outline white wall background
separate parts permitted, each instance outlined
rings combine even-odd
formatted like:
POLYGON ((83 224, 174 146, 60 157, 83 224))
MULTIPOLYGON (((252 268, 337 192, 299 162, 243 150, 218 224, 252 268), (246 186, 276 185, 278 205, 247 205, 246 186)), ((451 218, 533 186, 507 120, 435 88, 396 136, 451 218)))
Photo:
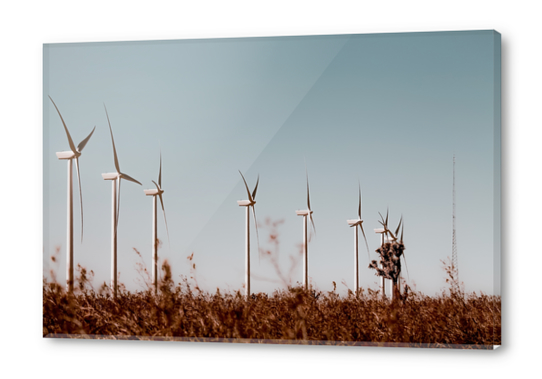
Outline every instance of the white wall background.
POLYGON ((538 174, 542 136, 539 116, 542 60, 540 50, 539 13, 534 2, 401 0, 376 2, 336 1, 332 2, 279 0, 262 2, 232 0, 189 2, 95 1, 85 3, 51 0, 46 2, 28 1, 2 3, 0 10, 0 152, 2 175, 0 190, 0 232, 2 267, 0 278, 0 369, 2 377, 93 378, 97 376, 146 377, 150 375, 236 377, 243 373, 260 378, 301 376, 328 377, 389 375, 413 377, 507 377, 530 372, 536 377, 537 347, 540 337, 540 301, 534 285, 541 262, 542 251, 531 243, 538 235, 542 210, 538 174), (66 42, 322 34, 457 30, 494 29, 502 33, 503 83, 503 307, 503 347, 493 352, 290 346, 168 343, 161 342, 45 340, 41 338, 42 220, 41 213, 42 43, 66 42))

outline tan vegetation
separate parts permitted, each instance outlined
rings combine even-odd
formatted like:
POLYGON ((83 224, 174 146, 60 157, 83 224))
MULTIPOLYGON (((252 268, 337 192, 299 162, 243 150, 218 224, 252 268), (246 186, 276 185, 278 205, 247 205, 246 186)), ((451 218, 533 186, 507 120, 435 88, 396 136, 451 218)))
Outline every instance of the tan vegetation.
POLYGON ((166 261, 162 266, 163 278, 158 296, 153 295, 152 290, 131 293, 121 288, 117 299, 112 298, 105 286, 95 292, 79 275, 78 288, 74 295, 66 293, 59 284, 43 282, 43 335, 70 334, 128 336, 167 336, 272 340, 283 339, 349 342, 361 341, 384 342, 402 342, 414 344, 465 344, 500 345, 500 297, 480 295, 464 295, 454 292, 433 297, 411 292, 398 302, 383 301, 377 291, 361 290, 358 297, 351 293, 345 297, 340 297, 333 291, 327 292, 291 287, 286 290, 275 291, 272 295, 257 294, 248 299, 239 292, 222 294, 219 290, 214 294, 192 289, 187 279, 175 286, 172 279, 169 266, 166 261))
MULTIPOLYGON (((93 272, 79 266, 74 293, 70 295, 59 283, 43 281, 43 336, 52 337, 120 338, 137 339, 175 339, 213 341, 295 343, 317 344, 321 343, 394 346, 438 347, 489 348, 501 344, 501 296, 465 294, 456 283, 451 283, 449 289, 434 297, 407 290, 394 301, 383 299, 378 291, 362 288, 357 295, 349 291, 348 296, 340 296, 334 291, 320 291, 312 287, 306 290, 298 286, 289 286, 270 295, 262 293, 254 294, 248 299, 239 291, 228 293, 209 293, 198 289, 195 273, 196 267, 191 254, 188 258, 191 278, 182 276, 180 283, 174 283, 169 262, 163 261, 158 295, 152 290, 149 276, 143 264, 136 265, 143 283, 147 285, 146 290, 133 293, 120 286, 117 299, 111 296, 110 289, 105 283, 98 289, 92 287, 93 272)), ((275 266, 280 277, 286 283, 288 275, 283 275, 278 268, 278 223, 268 223, 271 228, 270 239, 273 251, 263 252, 275 266)), ((444 264, 444 269, 452 281, 450 267, 444 264)))

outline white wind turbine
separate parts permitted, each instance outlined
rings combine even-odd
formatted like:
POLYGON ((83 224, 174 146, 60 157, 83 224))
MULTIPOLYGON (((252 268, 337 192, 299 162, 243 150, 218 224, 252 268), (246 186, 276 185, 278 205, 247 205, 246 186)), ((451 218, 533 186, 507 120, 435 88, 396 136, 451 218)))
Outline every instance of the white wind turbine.
POLYGON ((161 186, 161 169, 162 163, 161 152, 160 154, 160 163, 159 170, 158 183, 152 181, 156 187, 156 189, 144 190, 144 193, 148 196, 153 196, 153 208, 152 239, 153 243, 152 260, 153 263, 152 268, 152 285, 154 289, 154 293, 157 294, 158 282, 158 268, 158 247, 157 224, 157 196, 159 197, 163 213, 169 242, 169 234, 163 200, 162 195, 164 191, 161 186))
MULTIPOLYGON (((389 209, 387 213, 385 220, 380 212, 381 221, 378 221, 384 228, 374 229, 375 233, 381 233, 381 245, 384 245, 384 243, 394 243, 398 242, 403 243, 404 224, 402 230, 401 227, 403 223, 403 219, 402 215, 394 234, 388 227, 388 223, 389 209), (398 237, 399 230, 401 230, 401 238, 398 237)), ((386 296, 385 282, 386 278, 381 277, 382 282, 381 283, 383 296, 386 296)), ((392 281, 388 279, 390 289, 390 293, 393 299, 395 293, 393 289, 393 285, 392 281)), ((400 276, 397 280, 397 287, 400 293, 400 276)), ((406 259, 403 252, 402 256, 405 262, 405 266, 407 269, 407 275, 408 273, 408 269, 406 263, 406 259)))
POLYGON ((383 217, 379 212, 381 219, 382 220, 378 222, 385 228, 383 228, 383 232, 385 236, 386 242, 391 242, 389 243, 396 242, 397 240, 396 234, 397 235, 401 225, 402 221, 402 216, 400 222, 396 230, 395 235, 388 227, 388 219, 389 211, 388 209, 387 214, 385 221, 383 217))
POLYGON ((120 209, 120 196, 121 178, 141 185, 141 183, 128 175, 121 172, 120 169, 115 146, 112 130, 109 119, 106 107, 104 106, 111 135, 116 173, 108 173, 102 174, 103 180, 112 180, 112 231, 111 238, 112 236, 111 247, 111 284, 114 297, 117 297, 117 228, 120 209))
MULTIPOLYGON (((359 288, 359 272, 358 251, 358 225, 361 230, 366 243, 368 255, 369 253, 369 249, 367 241, 362 224, 363 223, 362 216, 362 206, 361 189, 359 185, 359 198, 358 215, 358 219, 347 220, 347 223, 351 226, 349 227, 354 227, 355 233, 355 291, 356 295, 359 288)), ((370 254, 369 259, 370 261, 370 254)))
POLYGON ((307 210, 296 210, 296 214, 299 216, 303 216, 303 285, 305 289, 308 289, 308 242, 307 217, 309 217, 311 221, 314 233, 315 233, 315 228, 312 216, 313 211, 311 210, 310 203, 310 195, 309 186, 308 173, 306 170, 307 186, 307 210))
POLYGON ((246 229, 245 250, 246 254, 245 269, 245 291, 247 297, 251 295, 250 284, 250 208, 252 208, 258 241, 258 247, 259 245, 259 239, 258 234, 257 223, 254 206, 256 202, 255 198, 259 182, 259 175, 252 194, 251 194, 248 186, 244 177, 240 171, 239 172, 241 175, 245 185, 246 191, 247 189, 248 200, 241 200, 237 201, 238 205, 246 207, 246 229))
MULTIPOLYGON (((383 246, 385 242, 389 242, 386 231, 387 227, 385 228, 380 228, 374 229, 374 233, 381 234, 381 246, 383 246)), ((381 277, 381 286, 382 296, 386 298, 386 280, 387 279, 382 276, 381 277)), ((388 218, 388 212, 387 214, 385 223, 387 226, 388 218)), ((379 263, 381 269, 383 267, 382 266, 380 262, 379 263)), ((383 219, 381 214, 379 213, 382 219, 383 219)))
MULTIPOLYGON (((403 244, 404 228, 403 216, 401 216, 400 221, 394 233, 391 232, 388 228, 387 221, 387 217, 385 223, 381 223, 386 231, 390 236, 388 238, 388 242, 393 243, 398 243, 403 244), (401 230, 401 235, 399 238, 399 230, 401 230)), ((400 294, 401 277, 399 276, 396 283, 398 292, 400 294)), ((403 249, 402 257, 405 263, 405 267, 407 272, 408 277, 408 269, 405 254, 403 249)), ((392 288, 391 292, 392 296, 392 300, 395 294, 392 288)))
POLYGON ((59 115, 65 130, 68 140, 70 148, 70 151, 56 152, 58 159, 68 161, 67 213, 67 246, 66 250, 67 254, 67 275, 66 273, 67 289, 71 293, 73 290, 74 279, 73 246, 73 206, 72 163, 75 159, 80 196, 81 216, 81 242, 83 239, 83 209, 81 183, 78 159, 81 155, 83 149, 91 137, 95 129, 95 126, 90 134, 83 140, 79 144, 76 148, 63 118, 58 108, 50 96, 49 97, 59 115))

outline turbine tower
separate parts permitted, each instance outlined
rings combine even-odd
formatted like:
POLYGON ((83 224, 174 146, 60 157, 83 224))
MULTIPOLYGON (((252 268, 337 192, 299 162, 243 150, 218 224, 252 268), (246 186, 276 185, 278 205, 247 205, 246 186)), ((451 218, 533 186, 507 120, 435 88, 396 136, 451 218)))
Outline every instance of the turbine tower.
POLYGON ((246 207, 246 227, 245 250, 245 291, 247 298, 251 295, 250 282, 250 208, 252 208, 257 236, 258 240, 258 247, 259 245, 259 241, 256 216, 254 206, 256 202, 255 198, 259 182, 259 175, 256 184, 252 193, 251 193, 244 177, 240 171, 248 196, 248 200, 241 200, 237 201, 238 205, 246 207))
POLYGON ((455 179, 455 153, 453 159, 453 212, 452 217, 453 221, 452 244, 452 267, 453 279, 457 285, 459 283, 458 278, 458 270, 457 253, 456 230, 456 202, 455 179))
POLYGON ((355 244, 355 248, 354 252, 355 256, 354 262, 355 268, 354 273, 355 293, 358 294, 359 284, 359 273, 358 250, 358 225, 361 230, 366 243, 368 255, 370 261, 369 249, 367 241, 362 224, 363 223, 362 216, 362 211, 361 213, 362 208, 361 189, 358 182, 359 195, 358 218, 359 219, 347 220, 347 222, 350 227, 354 227, 355 233, 355 238, 354 240, 355 244))
MULTIPOLYGON (((384 228, 376 228, 378 229, 374 229, 374 232, 381 235, 381 246, 383 246, 385 242, 389 241, 386 236, 386 232, 384 228)), ((382 297, 385 298, 386 296, 386 280, 384 276, 380 276, 381 281, 380 285, 382 294, 382 297)), ((383 268, 381 263, 379 262, 380 269, 382 269, 383 268)))
POLYGON ((59 115, 67 136, 70 148, 70 151, 57 152, 56 154, 59 160, 68 160, 68 167, 67 202, 67 245, 66 249, 67 257, 66 265, 67 267, 66 272, 67 292, 73 292, 74 276, 73 247, 73 192, 72 178, 73 168, 72 170, 73 160, 75 160, 80 198, 81 214, 81 243, 83 240, 83 209, 81 183, 78 160, 82 153, 82 151, 91 137, 95 129, 95 126, 86 138, 82 140, 76 148, 63 118, 58 108, 50 96, 49 97, 59 115))
POLYGON ((310 203, 310 195, 309 186, 308 173, 306 170, 307 186, 307 210, 296 210, 296 214, 299 216, 303 216, 303 286, 307 291, 308 287, 308 242, 307 217, 309 217, 311 221, 314 232, 315 234, 315 228, 312 216, 313 211, 311 210, 310 203))
POLYGON ((152 233, 152 279, 152 285, 154 289, 154 293, 157 294, 158 284, 158 246, 157 223, 157 196, 159 197, 164 217, 165 224, 169 242, 169 234, 166 216, 164 206, 162 195, 164 191, 161 186, 161 168, 162 164, 161 151, 160 154, 160 163, 159 170, 158 183, 152 181, 156 187, 156 189, 143 190, 147 196, 153 196, 153 210, 152 233))
POLYGON ((117 229, 120 210, 120 196, 121 180, 124 179, 141 185, 141 183, 128 175, 121 172, 116 151, 112 130, 106 107, 104 106, 109 126, 112 141, 114 161, 116 172, 102 174, 103 180, 112 180, 112 231, 111 235, 112 239, 111 244, 111 285, 114 297, 117 297, 117 229))

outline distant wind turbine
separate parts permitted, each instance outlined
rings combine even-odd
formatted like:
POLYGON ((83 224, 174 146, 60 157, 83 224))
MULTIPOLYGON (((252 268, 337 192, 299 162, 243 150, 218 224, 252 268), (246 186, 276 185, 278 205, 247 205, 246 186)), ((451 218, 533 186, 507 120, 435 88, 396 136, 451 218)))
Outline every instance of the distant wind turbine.
MULTIPOLYGON (((387 243, 394 245, 391 257, 392 261, 386 263, 392 265, 386 269, 390 270, 390 273, 393 279, 392 281, 391 294, 393 300, 396 295, 400 294, 400 273, 401 271, 400 256, 396 262, 397 256, 393 256, 394 252, 400 251, 399 255, 402 255, 405 262, 405 268, 406 266, 406 259, 404 255, 404 248, 403 239, 404 225, 402 215, 397 227, 393 233, 388 227, 388 219, 389 211, 388 211, 385 218, 379 213, 381 219, 380 224, 384 227, 381 229, 375 229, 375 233, 381 233, 382 237, 382 248, 384 248, 384 244, 387 243), (400 239, 398 236, 401 229, 401 234, 400 239)), ((383 296, 385 296, 384 278, 382 277, 383 296)), ((386 249, 393 247, 387 244, 386 249)))
POLYGON ((382 220, 378 222, 384 227, 384 234, 386 235, 388 242, 396 242, 397 240, 397 236, 402 220, 402 216, 400 222, 396 230, 395 234, 391 232, 388 227, 388 219, 389 211, 388 209, 385 221, 383 217, 379 212, 381 219, 382 220))
POLYGON ((159 197, 164 217, 165 224, 169 242, 169 233, 168 229, 166 215, 162 195, 164 191, 161 186, 161 170, 162 164, 161 151, 160 153, 160 164, 159 169, 158 184, 154 181, 152 181, 156 187, 156 189, 144 190, 144 193, 148 196, 153 196, 153 226, 152 238, 153 242, 152 263, 153 261, 152 270, 152 285, 154 289, 154 293, 157 294, 158 284, 158 273, 157 269, 158 265, 158 247, 157 224, 157 196, 159 197))
POLYGON ((299 216, 303 216, 303 285, 305 289, 308 289, 308 254, 307 217, 309 217, 311 221, 314 232, 315 234, 315 228, 312 216, 313 211, 311 210, 310 201, 310 195, 309 186, 308 173, 306 170, 307 186, 307 210, 296 210, 296 214, 299 216))
POLYGON ((239 171, 242 177, 248 196, 248 200, 241 200, 237 201, 238 205, 246 207, 246 228, 245 251, 246 255, 245 266, 245 292, 247 297, 251 295, 250 282, 250 208, 252 208, 257 236, 258 240, 258 247, 259 245, 259 240, 258 233, 256 216, 254 206, 256 202, 255 199, 258 186, 259 182, 259 175, 256 184, 252 193, 250 191, 243 174, 239 171))
POLYGON ((112 141, 114 160, 116 171, 115 173, 108 173, 102 174, 103 180, 112 180, 112 225, 111 258, 111 284, 114 297, 117 297, 117 229, 120 210, 120 198, 121 178, 141 185, 140 182, 126 174, 121 172, 116 151, 112 130, 106 107, 104 106, 109 126, 112 141))
MULTIPOLYGON (((386 227, 382 228, 374 229, 374 233, 381 234, 381 247, 383 247, 385 242, 389 242, 387 235, 386 227)), ((383 276, 381 276, 381 286, 382 296, 386 298, 386 278, 383 276)), ((387 213, 385 224, 387 225, 388 216, 389 210, 387 213)), ((379 262, 380 268, 383 269, 383 265, 379 262)), ((379 214, 383 221, 383 216, 379 213, 379 214)))
POLYGON ((84 139, 79 144, 76 148, 63 118, 58 108, 50 96, 49 97, 59 115, 65 130, 68 140, 70 148, 70 151, 56 152, 58 159, 68 161, 67 213, 67 246, 66 250, 67 254, 67 275, 66 273, 67 288, 68 292, 73 292, 74 277, 73 272, 74 267, 73 258, 73 206, 72 163, 75 158, 78 181, 78 185, 80 194, 81 218, 81 243, 83 240, 83 208, 81 182, 79 168, 78 159, 81 155, 83 149, 91 137, 95 129, 95 126, 90 134, 84 139))
POLYGON ((370 261, 369 249, 367 241, 362 224, 363 223, 362 216, 362 204, 361 189, 358 183, 359 194, 358 217, 358 219, 347 220, 347 223, 351 226, 349 227, 354 227, 355 233, 355 293, 358 294, 359 284, 359 272, 358 251, 358 225, 361 230, 366 243, 368 255, 370 261))

